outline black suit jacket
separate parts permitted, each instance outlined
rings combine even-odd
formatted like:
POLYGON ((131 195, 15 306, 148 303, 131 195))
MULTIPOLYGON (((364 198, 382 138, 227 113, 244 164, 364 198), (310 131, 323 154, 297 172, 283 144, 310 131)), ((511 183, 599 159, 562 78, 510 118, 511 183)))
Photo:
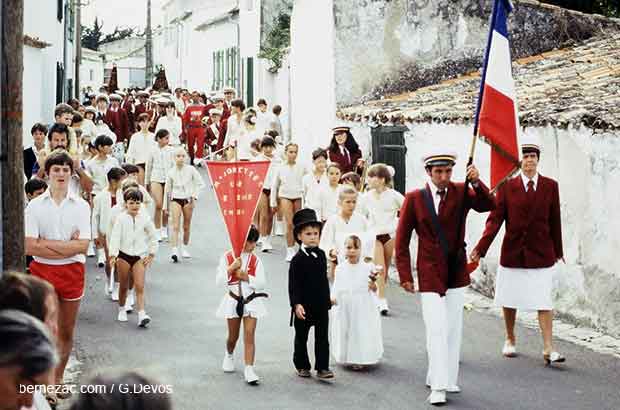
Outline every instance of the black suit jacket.
POLYGON ((31 178, 33 170, 34 165, 37 160, 36 156, 32 147, 29 147, 23 151, 24 174, 25 174, 27 180, 31 178))
POLYGON ((330 290, 327 275, 327 264, 325 252, 318 248, 312 252, 316 252, 317 256, 307 255, 303 250, 299 250, 290 263, 289 272, 289 294, 290 304, 293 309, 295 305, 300 304, 304 307, 306 314, 311 316, 323 313, 331 308, 330 290))

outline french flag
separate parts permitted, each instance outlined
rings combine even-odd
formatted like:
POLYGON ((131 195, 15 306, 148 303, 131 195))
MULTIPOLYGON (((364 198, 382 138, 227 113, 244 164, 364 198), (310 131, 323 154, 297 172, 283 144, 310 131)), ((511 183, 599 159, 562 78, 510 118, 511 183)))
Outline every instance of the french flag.
POLYGON ((491 145, 491 188, 495 189, 519 168, 520 154, 517 138, 518 123, 515 85, 512 73, 510 46, 508 34, 507 19, 513 8, 510 0, 495 0, 494 5, 483 70, 474 128, 474 133, 491 145))

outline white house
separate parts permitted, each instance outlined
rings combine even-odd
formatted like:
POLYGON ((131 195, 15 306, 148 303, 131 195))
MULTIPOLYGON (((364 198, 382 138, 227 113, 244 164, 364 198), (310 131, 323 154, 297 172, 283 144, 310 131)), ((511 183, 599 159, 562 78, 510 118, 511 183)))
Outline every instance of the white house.
POLYGON ((90 91, 96 92, 104 82, 104 56, 101 52, 82 47, 82 58, 80 66, 80 86, 83 91, 89 90, 90 91))
POLYGON ((31 126, 37 122, 49 123, 53 121, 53 111, 56 104, 60 102, 65 102, 75 95, 74 75, 75 71, 75 25, 74 8, 75 4, 73 0, 44 1, 36 0, 24 0, 24 32, 25 36, 23 56, 24 61, 23 86, 23 115, 24 145, 29 145, 32 141, 30 130, 31 126))
POLYGON ((107 84, 110 78, 112 69, 115 65, 117 68, 118 88, 121 89, 132 87, 145 87, 146 56, 145 47, 146 41, 144 37, 130 37, 103 44, 99 46, 99 51, 102 55, 104 63, 103 79, 103 83, 107 84))

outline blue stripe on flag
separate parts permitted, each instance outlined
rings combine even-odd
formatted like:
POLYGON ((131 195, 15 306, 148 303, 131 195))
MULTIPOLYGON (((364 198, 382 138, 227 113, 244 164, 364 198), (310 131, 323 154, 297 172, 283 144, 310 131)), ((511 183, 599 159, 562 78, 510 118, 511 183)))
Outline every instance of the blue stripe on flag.
POLYGON ((474 135, 478 133, 479 117, 483 96, 487 70, 488 66, 488 62, 492 39, 494 30, 496 31, 508 39, 507 19, 509 14, 513 8, 511 2, 508 0, 495 0, 491 20, 490 28, 485 55, 478 99, 474 122, 474 135))

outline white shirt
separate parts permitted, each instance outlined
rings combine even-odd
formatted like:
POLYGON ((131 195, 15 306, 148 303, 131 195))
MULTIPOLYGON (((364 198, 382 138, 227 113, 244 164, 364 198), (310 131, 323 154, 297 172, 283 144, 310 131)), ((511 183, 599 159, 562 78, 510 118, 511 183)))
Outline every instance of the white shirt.
POLYGON ((86 161, 86 170, 93 180, 93 193, 97 194, 107 188, 108 184, 107 174, 112 168, 120 166, 118 160, 112 156, 108 156, 102 160, 96 156, 86 161))
POLYGON ((95 138, 100 135, 98 134, 97 133, 97 128, 94 123, 94 122, 86 118, 84 118, 82 123, 81 124, 80 129, 82 130, 82 134, 83 138, 85 136, 90 137, 92 142, 94 142, 94 138, 95 138))
MULTIPOLYGON (((263 290, 266 282, 264 268, 260 258, 256 257, 257 262, 256 267, 255 276, 249 275, 249 282, 241 281, 241 286, 244 297, 248 296, 253 292, 263 290)), ((220 287, 225 286, 229 290, 238 295, 238 284, 236 283, 228 285, 228 274, 227 270, 229 265, 226 255, 229 252, 225 252, 221 257, 218 265, 216 277, 216 286, 220 287)), ((241 254, 241 269, 247 272, 250 253, 243 252, 241 254)))
POLYGON ((107 124, 103 122, 101 122, 97 125, 95 125, 94 134, 93 138, 95 138, 100 135, 106 135, 110 137, 113 141, 115 144, 117 140, 117 138, 116 134, 112 131, 111 130, 107 124))
POLYGON ((163 148, 158 145, 153 149, 146 163, 145 180, 145 185, 147 185, 151 182, 165 183, 168 172, 171 168, 175 166, 174 154, 175 150, 174 148, 168 145, 164 146, 163 148))
POLYGON ((117 217, 113 227, 111 236, 109 240, 109 250, 110 256, 117 257, 120 251, 131 256, 139 256, 143 257, 148 254, 153 255, 157 252, 158 244, 154 225, 151 219, 142 212, 140 212, 134 217, 125 212, 117 217))
POLYGON ((256 157, 256 161, 269 161, 271 162, 263 184, 263 189, 271 189, 275 173, 278 167, 282 162, 280 158, 275 155, 272 157, 268 157, 261 153, 260 155, 256 157))
MULTIPOLYGON (((97 234, 107 235, 110 223, 110 217, 112 206, 112 196, 108 189, 99 193, 93 200, 92 223, 92 228, 93 236, 97 237, 97 234)), ((118 192, 116 198, 118 204, 119 201, 118 192)))
POLYGON ((330 217, 337 214, 339 212, 338 199, 341 185, 339 185, 334 188, 328 184, 323 186, 320 192, 320 214, 316 215, 319 220, 326 220, 330 217))
POLYGON ((224 146, 230 145, 232 141, 235 141, 244 133, 245 129, 243 125, 242 119, 238 121, 236 115, 232 114, 228 119, 227 124, 227 130, 225 139, 224 146))
POLYGON ((364 201, 368 214, 369 228, 375 235, 388 234, 392 235, 395 234, 397 225, 397 215, 402 206, 404 199, 403 195, 393 189, 389 188, 379 194, 374 190, 368 191, 364 196, 364 201))
MULTIPOLYGON (((328 218, 322 230, 320 242, 320 248, 324 250, 328 256, 331 250, 338 250, 340 255, 344 255, 343 251, 345 238, 350 234, 356 234, 361 235, 367 232, 369 224, 366 218, 355 210, 349 220, 347 222, 339 213, 328 218)), ((363 252, 365 257, 367 252, 363 252)))
MULTIPOLYGON (((528 183, 530 180, 530 179, 521 172, 520 174, 526 193, 528 189, 528 183)), ((535 183, 534 184, 534 189, 536 192, 538 181, 538 174, 537 172, 531 180, 535 183)))
MULTIPOLYGON (((79 239, 91 240, 90 208, 87 202, 78 196, 70 192, 64 200, 58 206, 51 196, 49 188, 44 193, 30 202, 25 211, 25 236, 29 238, 53 240, 69 241, 75 231, 79 231, 79 239)), ((78 254, 69 258, 61 259, 50 259, 34 256, 34 260, 43 264, 56 265, 64 265, 77 262, 85 263, 85 254, 78 254)))
POLYGON ((256 128, 262 135, 267 131, 272 129, 272 123, 274 120, 274 115, 268 111, 263 113, 262 111, 258 110, 257 113, 257 119, 256 128))
POLYGON ((187 165, 183 165, 180 169, 175 164, 168 172, 165 188, 164 197, 164 209, 168 209, 168 199, 181 199, 198 198, 199 193, 205 185, 204 181, 199 173, 194 167, 187 165))
POLYGON ((128 150, 126 156, 126 161, 131 164, 146 164, 146 163, 151 151, 155 146, 154 134, 150 133, 145 134, 141 132, 137 132, 132 135, 130 141, 128 150))
POLYGON ((314 210, 317 212, 317 216, 320 220, 321 202, 321 190, 329 184, 325 173, 317 179, 316 175, 312 172, 305 175, 302 180, 304 192, 304 201, 303 206, 314 210))
POLYGON ((184 113, 185 111, 186 106, 185 103, 182 98, 180 98, 174 97, 173 100, 175 104, 175 110, 176 108, 177 112, 184 113))
POLYGON ((301 199, 304 193, 303 186, 303 178, 306 173, 306 169, 301 163, 296 163, 292 165, 287 162, 279 166, 275 173, 271 191, 270 202, 271 207, 277 207, 277 197, 289 199, 301 199))
MULTIPOLYGON (((433 200, 436 214, 439 214, 439 205, 441 200, 441 196, 437 193, 441 190, 433 184, 435 183, 433 183, 429 181, 429 186, 430 190, 433 200)), ((446 192, 444 198, 447 198, 448 193, 448 189, 446 186, 445 190, 446 192)))
MULTIPOLYGON (((142 205, 147 212, 147 215, 154 215, 155 203, 152 197, 144 186, 139 185, 139 189, 143 196, 143 201, 142 205)), ((117 203, 121 205, 124 209, 124 200, 122 188, 119 187, 116 195, 117 203)))
POLYGON ((160 117, 157 123, 155 133, 161 129, 165 129, 170 133, 170 137, 169 144, 174 146, 181 145, 180 136, 182 132, 182 123, 181 118, 176 115, 171 118, 167 116, 160 117))

